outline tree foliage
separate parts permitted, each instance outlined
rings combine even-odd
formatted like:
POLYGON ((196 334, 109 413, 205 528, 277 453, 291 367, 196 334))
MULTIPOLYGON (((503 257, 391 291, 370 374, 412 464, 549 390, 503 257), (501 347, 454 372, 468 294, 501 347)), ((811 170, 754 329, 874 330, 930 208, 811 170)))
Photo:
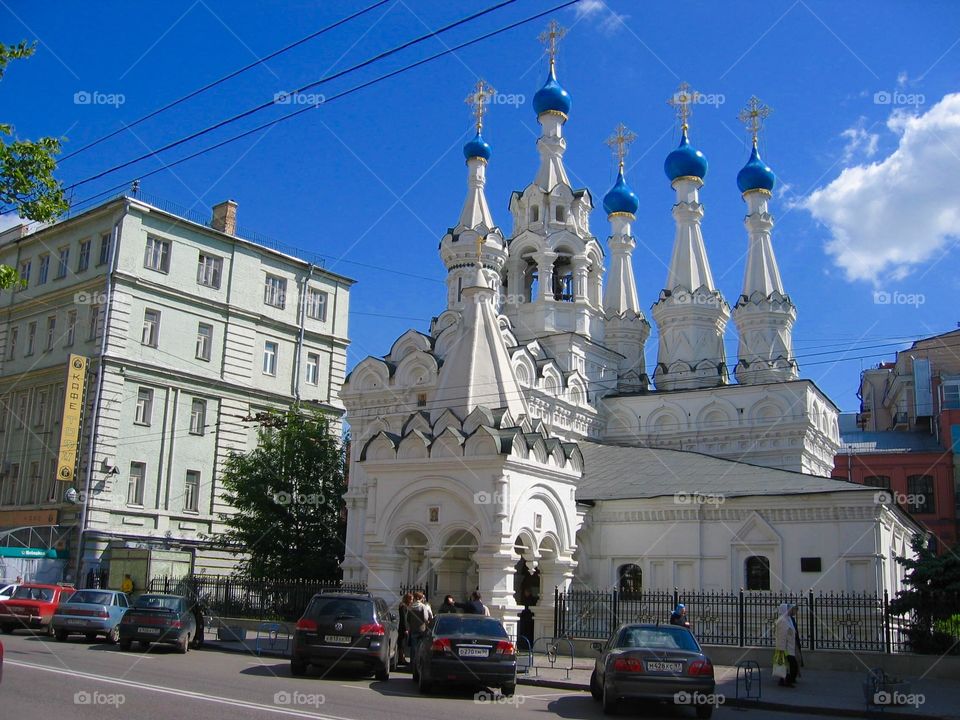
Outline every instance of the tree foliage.
MULTIPOLYGON (((43 222, 52 221, 68 209, 62 185, 54 176, 56 157, 61 151, 61 141, 55 138, 43 137, 35 141, 17 138, 11 125, 0 123, 0 208, 15 211, 21 218, 43 222)), ((2 79, 9 63, 13 60, 29 58, 34 52, 36 47, 24 41, 10 47, 0 42, 0 79, 2 79)), ((0 289, 10 288, 19 281, 16 272, 10 268, 0 265, 0 289)))
POLYGON ((960 613, 960 546, 947 550, 938 556, 923 536, 915 536, 911 545, 916 554, 915 558, 898 557, 896 562, 908 569, 903 580, 905 586, 890 603, 891 614, 910 616, 910 627, 908 631, 911 649, 917 652, 929 652, 933 653, 960 652, 960 627, 955 619, 960 613))
POLYGON ((228 528, 217 539, 233 553, 241 556, 241 574, 255 578, 339 579, 346 529, 343 497, 346 487, 344 472, 345 456, 340 442, 331 432, 328 418, 321 413, 292 410, 284 414, 258 415, 260 445, 248 454, 232 456, 227 462, 221 481, 225 490, 222 497, 236 512, 220 516, 228 528))

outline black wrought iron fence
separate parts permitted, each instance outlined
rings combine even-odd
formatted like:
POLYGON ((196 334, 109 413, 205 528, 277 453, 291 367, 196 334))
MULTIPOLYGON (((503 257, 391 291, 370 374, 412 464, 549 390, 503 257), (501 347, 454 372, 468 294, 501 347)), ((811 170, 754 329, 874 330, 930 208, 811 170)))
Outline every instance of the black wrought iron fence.
POLYGON ((339 580, 287 579, 254 579, 215 575, 195 575, 183 577, 155 577, 149 583, 149 592, 180 594, 195 598, 202 602, 208 613, 223 617, 292 621, 299 619, 313 595, 324 589, 366 590, 366 585, 345 583, 339 580))
MULTIPOLYGON (((886 592, 882 597, 864 593, 777 593, 741 590, 737 592, 713 591, 654 590, 639 592, 625 592, 617 590, 574 589, 564 592, 556 591, 555 637, 606 639, 619 624, 626 622, 668 623, 671 612, 677 603, 684 603, 694 632, 702 644, 750 647, 773 647, 775 640, 775 626, 782 602, 797 606, 796 620, 803 646, 819 650, 846 650, 887 653, 920 650, 917 639, 926 637, 922 621, 915 616, 898 616, 890 613, 890 598, 886 592)), ((938 595, 932 614, 941 619, 931 623, 931 632, 956 641, 954 646, 960 648, 960 593, 938 595)))

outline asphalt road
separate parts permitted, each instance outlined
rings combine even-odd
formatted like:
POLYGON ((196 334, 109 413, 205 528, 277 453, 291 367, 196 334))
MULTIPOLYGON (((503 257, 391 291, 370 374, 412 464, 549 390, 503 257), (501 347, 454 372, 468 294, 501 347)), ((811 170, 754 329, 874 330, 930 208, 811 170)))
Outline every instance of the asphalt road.
MULTIPOLYGON (((0 689, 0 718, 15 720, 49 720, 54 717, 75 720, 135 719, 140 720, 202 720, 228 717, 232 720, 265 720, 271 718, 296 717, 318 720, 433 720, 545 718, 546 713, 561 718, 602 718, 601 709, 586 693, 518 686, 516 696, 478 702, 472 690, 423 697, 407 674, 394 674, 389 682, 380 682, 345 671, 322 676, 313 668, 308 678, 290 678, 288 662, 208 649, 194 650, 181 657, 171 646, 124 653, 103 643, 89 644, 78 636, 65 644, 20 633, 1 637, 5 648, 4 674, 0 689)), ((620 716, 651 718, 694 718, 691 709, 660 707, 637 710, 621 708, 620 716)), ((777 718, 777 713, 721 708, 713 715, 720 720, 732 718, 777 718)))

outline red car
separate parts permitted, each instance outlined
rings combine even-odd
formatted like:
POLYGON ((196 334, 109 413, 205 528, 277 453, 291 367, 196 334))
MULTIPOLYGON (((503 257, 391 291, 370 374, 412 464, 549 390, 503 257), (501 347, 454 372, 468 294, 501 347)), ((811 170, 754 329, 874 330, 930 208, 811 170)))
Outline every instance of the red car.
POLYGON ((75 590, 74 585, 62 584, 48 584, 28 583, 19 586, 10 599, 0 604, 0 629, 7 634, 17 629, 41 629, 51 636, 53 633, 52 619, 59 603, 67 599, 75 590))

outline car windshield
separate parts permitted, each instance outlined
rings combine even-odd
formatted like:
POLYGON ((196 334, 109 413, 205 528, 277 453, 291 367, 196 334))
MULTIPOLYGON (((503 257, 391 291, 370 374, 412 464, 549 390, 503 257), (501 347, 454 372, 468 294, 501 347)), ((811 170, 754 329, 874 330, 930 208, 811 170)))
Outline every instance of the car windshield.
POLYGON ((352 598, 331 598, 321 597, 313 600, 306 614, 314 618, 353 619, 366 619, 372 617, 372 603, 368 600, 364 600, 352 598))
POLYGON ((620 648, 639 648, 681 650, 695 652, 700 652, 699 646, 691 633, 684 628, 678 627, 664 626, 662 627, 627 627, 620 634, 615 647, 620 648))
POLYGON ((437 617, 434 628, 434 635, 463 636, 509 638, 500 621, 492 618, 477 618, 455 617, 447 615, 437 617))
POLYGON ((41 588, 24 586, 20 586, 13 595, 13 599, 18 599, 44 601, 52 601, 54 594, 54 590, 47 588, 41 588))
POLYGON ((176 612, 180 611, 181 607, 181 598, 145 595, 136 600, 134 607, 140 609, 149 609, 166 610, 176 612))
POLYGON ((84 603, 106 605, 112 604, 113 596, 111 593, 100 591, 86 591, 82 590, 73 594, 68 601, 70 603, 84 603))

